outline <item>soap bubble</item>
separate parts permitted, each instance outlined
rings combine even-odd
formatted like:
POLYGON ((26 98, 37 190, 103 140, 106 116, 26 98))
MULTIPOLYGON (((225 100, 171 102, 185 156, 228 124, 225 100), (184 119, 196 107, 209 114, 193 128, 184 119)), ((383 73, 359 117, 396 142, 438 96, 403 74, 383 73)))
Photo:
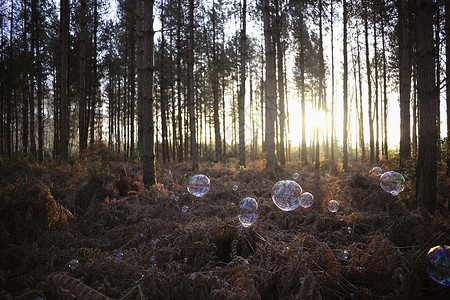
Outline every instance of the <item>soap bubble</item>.
POLYGON ((140 233, 139 236, 140 238, 144 238, 145 234, 144 236, 144 233, 140 233))
POLYGON ((173 200, 175 199, 175 196, 172 192, 170 195, 170 199, 173 200))
POLYGON ((176 196, 175 198, 175 202, 176 200, 178 203, 179 199, 179 196, 176 196))
POLYGON ((76 259, 71 259, 68 263, 68 267, 73 270, 77 268, 78 268, 79 261, 76 259))
POLYGON ((153 263, 156 261, 156 257, 155 256, 151 256, 150 258, 150 262, 153 263))
POLYGON ((445 245, 443 246, 436 246, 430 249, 428 253, 426 258, 427 270, 428 275, 434 280, 439 283, 450 287, 450 246, 445 245))
POLYGON ((190 276, 190 279, 193 280, 197 277, 196 276, 193 272, 190 276))
POLYGON ((290 211, 296 209, 300 204, 299 200, 302 192, 302 189, 299 184, 294 181, 288 180, 283 180, 278 182, 273 186, 272 191, 272 200, 281 210, 286 211, 290 211))
POLYGON ((244 227, 248 227, 252 225, 256 220, 258 216, 256 212, 258 208, 258 204, 256 200, 255 199, 250 197, 246 197, 240 202, 239 207, 240 210, 239 219, 241 223, 244 227))
POLYGON ((238 189, 238 185, 234 185, 233 187, 233 191, 237 191, 238 189))
POLYGON ((209 188, 210 183, 210 179, 206 176, 201 174, 197 174, 190 177, 188 180, 187 186, 187 190, 193 195, 197 197, 203 197, 209 191, 210 187, 209 188))
POLYGON ((337 202, 338 201, 333 200, 329 201, 328 205, 328 209, 329 211, 334 213, 334 212, 338 211, 339 207, 339 203, 337 202))
POLYGON ((347 260, 349 256, 349 253, 348 252, 344 250, 342 254, 342 260, 347 260))
POLYGON ((182 212, 186 213, 188 210, 188 206, 184 205, 182 208, 182 212))
POLYGON ((307 192, 305 192, 301 194, 299 199, 300 205, 301 206, 304 208, 308 208, 313 205, 314 197, 311 193, 307 192))
POLYGON ((183 263, 187 263, 188 262, 188 258, 186 256, 183 261, 185 262, 183 263))
POLYGON ((304 278, 302 277, 300 277, 299 282, 302 286, 304 283, 304 278))
POLYGON ((350 235, 352 232, 352 228, 351 227, 347 227, 347 230, 350 235))
POLYGON ((293 175, 293 179, 295 180, 299 179, 299 173, 295 172, 293 175))
POLYGON ((322 79, 322 85, 325 87, 327 87, 328 83, 328 79, 326 77, 322 79))
POLYGON ((373 175, 378 176, 382 175, 382 173, 383 173, 381 168, 379 167, 374 167, 371 171, 373 175))
POLYGON ((124 256, 123 253, 120 252, 116 254, 116 257, 119 259, 123 259, 124 256))
POLYGON ((380 186, 381 186, 383 190, 390 193, 395 196, 399 193, 404 190, 405 186, 405 179, 402 175, 398 173, 393 171, 388 171, 390 172, 386 172, 380 176, 380 186))
POLYGON ((300 68, 296 67, 293 68, 293 73, 295 77, 300 77, 302 72, 300 68))

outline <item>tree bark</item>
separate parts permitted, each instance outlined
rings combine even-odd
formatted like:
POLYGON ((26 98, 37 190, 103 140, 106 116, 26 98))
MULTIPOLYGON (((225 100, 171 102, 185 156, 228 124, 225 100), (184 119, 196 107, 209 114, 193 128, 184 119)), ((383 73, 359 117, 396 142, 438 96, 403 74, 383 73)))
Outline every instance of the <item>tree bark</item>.
POLYGON ((143 66, 141 67, 143 75, 143 84, 142 123, 144 127, 143 130, 143 178, 144 184, 148 186, 156 184, 154 145, 154 134, 153 111, 153 85, 154 63, 154 48, 153 15, 153 10, 154 0, 143 0, 143 66))
POLYGON ((410 102, 411 80, 411 48, 409 28, 410 18, 409 1, 405 0, 401 0, 401 6, 398 8, 399 12, 399 32, 400 54, 399 52, 400 72, 400 166, 401 168, 405 167, 406 161, 410 159, 411 155, 410 130, 410 102))
POLYGON ((194 65, 194 0, 189 0, 189 24, 188 55, 188 91, 189 103, 190 125, 191 157, 193 165, 193 170, 198 170, 198 153, 196 135, 195 113, 194 84, 194 71, 193 73, 194 65))
POLYGON ((418 66, 417 75, 419 111, 419 152, 416 171, 416 198, 418 207, 425 207, 432 215, 436 208, 436 203, 437 149, 437 136, 436 119, 437 109, 436 105, 437 101, 437 89, 435 83, 435 65, 433 43, 433 0, 416 0, 416 7, 417 14, 416 27, 417 40, 420 41, 417 45, 417 64, 418 66))
POLYGON ((136 49, 137 75, 137 99, 138 121, 138 151, 143 150, 143 130, 144 126, 143 121, 144 121, 143 112, 143 91, 144 85, 143 78, 144 80, 143 70, 144 66, 143 55, 144 44, 143 37, 143 0, 136 0, 136 33, 137 45, 136 49))
POLYGON ((450 176, 450 0, 445 0, 445 21, 446 43, 446 93, 447 115, 447 162, 446 160, 447 168, 447 176, 450 176))
POLYGON ((61 19, 62 39, 61 50, 62 48, 61 57, 62 61, 61 68, 61 105, 60 109, 61 113, 60 120, 60 144, 61 158, 63 161, 68 159, 68 91, 68 61, 69 39, 69 0, 61 0, 61 10, 60 15, 61 19))
POLYGON ((343 80, 343 111, 344 115, 343 116, 343 166, 344 170, 347 170, 348 166, 347 136, 348 134, 347 128, 348 124, 348 116, 347 93, 348 93, 347 89, 348 73, 347 50, 347 22, 348 17, 347 6, 346 0, 343 0, 343 54, 344 58, 343 65, 344 69, 343 80))
POLYGON ((364 2, 364 31, 365 39, 366 57, 366 61, 368 92, 368 103, 369 121, 370 143, 370 163, 373 164, 374 162, 375 149, 374 148, 374 130, 373 126, 372 105, 372 96, 371 75, 370 56, 369 52, 368 29, 368 1, 366 0, 364 2))
POLYGON ((284 70, 283 66, 284 52, 281 41, 282 19, 281 12, 281 8, 279 4, 279 0, 275 1, 277 14, 276 17, 276 34, 277 60, 278 82, 279 107, 280 113, 279 117, 280 139, 280 149, 278 157, 281 165, 285 165, 286 160, 285 153, 285 138, 284 140, 285 132, 285 122, 286 124, 285 115, 285 98, 284 75, 284 70))
POLYGON ((380 148, 379 143, 379 129, 380 125, 379 118, 379 97, 378 74, 379 76, 378 69, 378 62, 377 39, 377 22, 376 17, 377 11, 374 6, 373 20, 374 30, 374 60, 375 82, 375 120, 376 126, 375 157, 375 162, 378 163, 379 161, 379 152, 380 148))
POLYGON ((80 16, 80 68, 79 73, 80 79, 80 88, 79 111, 79 143, 80 151, 87 147, 87 140, 85 119, 86 107, 86 91, 85 76, 86 54, 86 17, 87 5, 86 0, 80 0, 81 15, 80 16))
POLYGON ((246 90, 245 86, 246 82, 246 60, 247 52, 246 45, 247 41, 246 32, 246 12, 247 4, 246 0, 243 0, 242 11, 242 27, 240 39, 241 43, 241 61, 240 80, 240 84, 238 105, 239 129, 239 166, 245 167, 246 163, 245 154, 245 96, 246 90))
POLYGON ((274 129, 274 125, 276 110, 276 91, 275 70, 274 49, 272 41, 272 30, 269 6, 269 0, 262 0, 263 8, 264 35, 265 47, 266 71, 266 121, 266 136, 265 140, 267 152, 267 159, 266 169, 273 170, 277 164, 275 154, 274 129))

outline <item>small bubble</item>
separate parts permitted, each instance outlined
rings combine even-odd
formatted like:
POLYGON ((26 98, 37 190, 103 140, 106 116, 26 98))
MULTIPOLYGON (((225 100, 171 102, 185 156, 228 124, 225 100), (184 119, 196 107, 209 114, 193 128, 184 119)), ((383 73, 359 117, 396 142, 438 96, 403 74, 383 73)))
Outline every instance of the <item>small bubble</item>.
POLYGON ((213 272, 211 271, 210 270, 208 274, 211 276, 213 275, 213 272))
POLYGON ((140 233, 139 236, 140 238, 144 238, 144 234, 142 233, 140 233))
POLYGON ((299 282, 302 286, 304 283, 304 278, 302 277, 300 277, 299 282))
POLYGON ((225 286, 229 287, 228 286, 230 285, 228 281, 225 281, 225 286))
POLYGON ((108 241, 106 244, 108 247, 112 244, 108 241))
POLYGON ((258 208, 258 204, 256 200, 255 199, 250 197, 246 197, 240 202, 239 206, 240 212, 239 216, 239 220, 244 227, 248 227, 252 225, 256 220, 258 216, 256 212, 258 208))
POLYGON ((150 262, 153 263, 156 261, 156 257, 155 256, 151 256, 150 258, 150 262))
POLYGON ((238 186, 236 185, 234 185, 233 188, 234 191, 237 191, 238 190, 238 186))
POLYGON ((188 258, 186 256, 183 261, 185 262, 183 263, 187 263, 188 262, 188 258))
POLYGON ((301 69, 297 67, 294 67, 293 69, 293 73, 295 77, 300 77, 302 72, 301 73, 301 69))
POLYGON ((77 268, 78 268, 79 261, 76 259, 71 259, 68 264, 68 267, 73 270, 77 268))
POLYGON ((308 208, 312 206, 314 201, 314 197, 311 193, 307 192, 305 192, 301 194, 299 200, 300 206, 302 206, 304 208, 308 208))
POLYGON ((186 213, 188 210, 188 206, 184 205, 182 208, 182 212, 186 213))
POLYGON ((328 210, 333 213, 338 211, 339 207, 339 203, 337 201, 333 200, 331 200, 330 202, 329 200, 328 206, 328 210))
POLYGON ((141 245, 140 243, 137 247, 138 249, 142 249, 143 247, 142 243, 141 245))
POLYGON ((382 175, 382 169, 379 167, 374 167, 371 171, 372 174, 376 176, 378 176, 382 175))
POLYGON ((190 279, 193 280, 197 277, 196 276, 193 272, 190 276, 190 279))
POLYGON ((175 199, 175 196, 172 192, 170 195, 170 199, 173 200, 175 199))
POLYGON ((178 197, 180 196, 176 196, 175 198, 175 202, 176 200, 178 202, 180 198, 178 197))
POLYGON ((299 179, 299 173, 295 172, 294 174, 293 172, 293 179, 295 180, 299 179))
POLYGON ((347 230, 350 235, 352 232, 352 228, 351 227, 347 227, 347 230))
POLYGON ((328 83, 328 79, 325 77, 324 79, 323 77, 322 84, 325 88, 326 86, 327 88, 328 83))
POLYGON ((116 257, 119 259, 123 259, 124 256, 123 253, 120 252, 116 254, 116 257))
POLYGON ((342 254, 342 258, 343 260, 347 260, 349 256, 349 253, 348 252, 344 250, 342 254))

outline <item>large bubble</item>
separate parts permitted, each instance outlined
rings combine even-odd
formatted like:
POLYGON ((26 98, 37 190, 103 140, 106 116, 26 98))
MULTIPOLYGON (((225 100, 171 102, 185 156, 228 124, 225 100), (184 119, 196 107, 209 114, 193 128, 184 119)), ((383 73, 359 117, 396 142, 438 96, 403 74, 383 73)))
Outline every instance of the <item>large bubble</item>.
POLYGON ((246 197, 240 202, 239 207, 240 212, 239 215, 239 219, 241 223, 244 227, 248 227, 252 225, 256 220, 258 215, 257 216, 256 210, 257 212, 258 206, 257 202, 254 198, 248 197, 246 197))
POLYGON ((199 174, 191 176, 188 180, 187 185, 187 190, 193 195, 197 197, 203 197, 209 190, 210 181, 208 177, 204 175, 200 174, 199 174))
POLYGON ((307 192, 305 192, 300 195, 299 203, 300 201, 300 206, 302 206, 304 208, 308 208, 312 205, 314 201, 314 197, 311 193, 307 192))
POLYGON ((443 245, 445 246, 436 246, 430 249, 428 253, 426 258, 427 272, 432 279, 441 284, 448 286, 450 286, 450 246, 443 245))
POLYGON ((380 176, 380 185, 382 189, 389 193, 390 193, 395 196, 399 193, 404 190, 405 186, 405 179, 402 175, 398 173, 393 171, 388 171, 390 172, 386 172, 380 176))
POLYGON ((300 196, 302 192, 302 189, 299 184, 294 181, 288 180, 283 180, 278 182, 273 186, 272 191, 272 200, 281 210, 286 211, 290 211, 296 209, 300 204, 300 196))

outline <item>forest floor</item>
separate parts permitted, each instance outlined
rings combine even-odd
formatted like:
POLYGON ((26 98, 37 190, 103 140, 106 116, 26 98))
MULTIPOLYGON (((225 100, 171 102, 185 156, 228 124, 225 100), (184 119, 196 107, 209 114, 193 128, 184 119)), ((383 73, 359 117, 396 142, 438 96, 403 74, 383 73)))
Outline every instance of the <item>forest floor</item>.
MULTIPOLYGON (((250 162, 246 169, 237 169, 235 164, 202 163, 200 171, 193 173, 187 163, 158 164, 157 184, 149 190, 144 189, 142 182, 142 165, 111 153, 104 147, 97 147, 63 164, 52 162, 37 164, 24 159, 0 160, 0 299, 295 299, 448 299, 450 288, 433 281, 427 274, 425 260, 428 251, 432 246, 450 244, 450 217, 448 207, 450 195, 450 178, 440 175, 438 179, 439 207, 433 216, 423 209, 414 209, 414 169, 404 170, 407 188, 396 197, 383 191, 369 166, 355 163, 348 172, 334 168, 326 161, 317 172, 312 165, 293 161, 271 172, 264 170, 264 160, 250 162), (271 199, 272 186, 279 180, 291 179, 294 172, 299 172, 298 184, 315 196, 314 204, 307 210, 301 207, 289 212, 279 210, 271 199), (247 196, 255 197, 259 204, 257 221, 250 228, 244 228, 237 218, 240 199, 247 196), (188 193, 185 186, 187 178, 196 173, 204 174, 211 179, 211 189, 204 197, 198 198, 188 193), (333 199, 341 204, 336 214, 326 210, 327 202, 333 199), (183 206, 189 207, 186 212, 181 211, 183 206)), ((383 161, 382 170, 397 170, 395 161, 383 161)))

